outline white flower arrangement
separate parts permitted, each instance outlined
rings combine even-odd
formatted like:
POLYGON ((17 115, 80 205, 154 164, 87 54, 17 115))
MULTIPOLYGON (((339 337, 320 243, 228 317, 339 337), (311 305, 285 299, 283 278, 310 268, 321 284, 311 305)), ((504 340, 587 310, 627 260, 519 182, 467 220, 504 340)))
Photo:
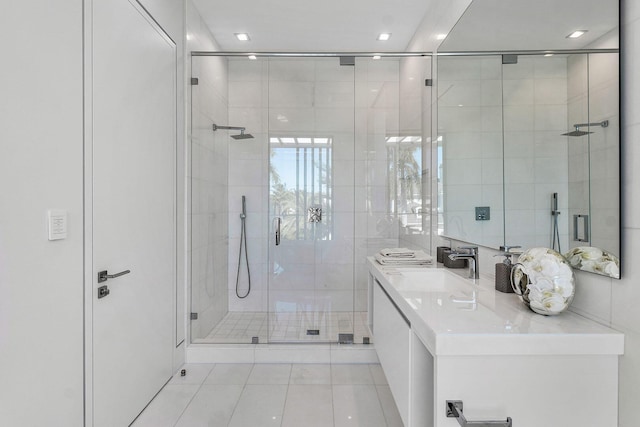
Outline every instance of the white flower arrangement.
POLYGON ((572 301, 575 293, 575 281, 573 271, 566 259, 560 253, 548 248, 531 248, 522 253, 514 266, 512 274, 512 286, 515 293, 519 295, 522 301, 534 312, 545 315, 556 315, 567 309, 572 301))
POLYGON ((581 270, 596 273, 618 279, 620 278, 620 272, 619 259, 615 256, 599 248, 583 246, 574 248, 564 255, 572 267, 581 270))

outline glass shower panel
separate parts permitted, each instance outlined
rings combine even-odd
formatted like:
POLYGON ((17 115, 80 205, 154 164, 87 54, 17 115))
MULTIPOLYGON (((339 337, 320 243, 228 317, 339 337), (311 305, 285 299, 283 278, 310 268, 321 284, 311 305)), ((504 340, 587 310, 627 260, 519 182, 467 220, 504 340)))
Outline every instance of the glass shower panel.
POLYGON ((213 123, 226 124, 228 120, 227 81, 227 59, 222 57, 192 57, 192 76, 199 78, 199 84, 190 86, 191 107, 189 114, 191 124, 189 136, 189 210, 191 229, 190 254, 191 304, 190 338, 192 342, 226 342, 230 339, 229 334, 222 335, 217 331, 229 314, 228 305, 228 257, 227 250, 228 230, 227 177, 228 173, 229 139, 227 132, 212 132, 213 123))
POLYGON ((269 221, 270 225, 268 286, 269 342, 347 342, 353 339, 354 323, 354 103, 354 66, 340 66, 338 58, 270 58, 269 63, 268 93, 269 153, 269 221))

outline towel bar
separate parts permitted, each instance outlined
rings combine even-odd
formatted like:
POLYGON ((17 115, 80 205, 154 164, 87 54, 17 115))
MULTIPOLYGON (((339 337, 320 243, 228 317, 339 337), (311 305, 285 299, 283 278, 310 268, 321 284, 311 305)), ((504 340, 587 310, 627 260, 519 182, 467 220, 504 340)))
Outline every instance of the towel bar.
POLYGON ((512 418, 507 417, 506 421, 468 421, 463 414, 463 402, 459 400, 446 400, 446 416, 449 418, 455 418, 458 420, 460 427, 512 427, 512 418))

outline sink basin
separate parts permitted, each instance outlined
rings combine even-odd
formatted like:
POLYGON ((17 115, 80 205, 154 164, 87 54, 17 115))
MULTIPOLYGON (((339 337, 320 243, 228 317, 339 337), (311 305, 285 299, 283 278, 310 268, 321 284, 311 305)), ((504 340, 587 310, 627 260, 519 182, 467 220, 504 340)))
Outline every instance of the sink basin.
POLYGON ((425 269, 421 270, 400 271, 400 274, 389 277, 390 281, 398 291, 435 292, 458 293, 460 292, 467 293, 471 291, 478 291, 481 289, 469 279, 465 279, 455 274, 443 269, 425 269))

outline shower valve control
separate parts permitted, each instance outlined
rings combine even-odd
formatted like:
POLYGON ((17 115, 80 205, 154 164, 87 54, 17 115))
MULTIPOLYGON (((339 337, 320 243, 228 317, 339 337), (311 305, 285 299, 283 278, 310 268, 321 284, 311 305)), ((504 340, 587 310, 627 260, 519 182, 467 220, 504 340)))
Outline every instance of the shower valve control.
POLYGON ((490 220, 490 207, 486 206, 484 207, 475 207, 475 217, 476 221, 479 221, 490 220))

